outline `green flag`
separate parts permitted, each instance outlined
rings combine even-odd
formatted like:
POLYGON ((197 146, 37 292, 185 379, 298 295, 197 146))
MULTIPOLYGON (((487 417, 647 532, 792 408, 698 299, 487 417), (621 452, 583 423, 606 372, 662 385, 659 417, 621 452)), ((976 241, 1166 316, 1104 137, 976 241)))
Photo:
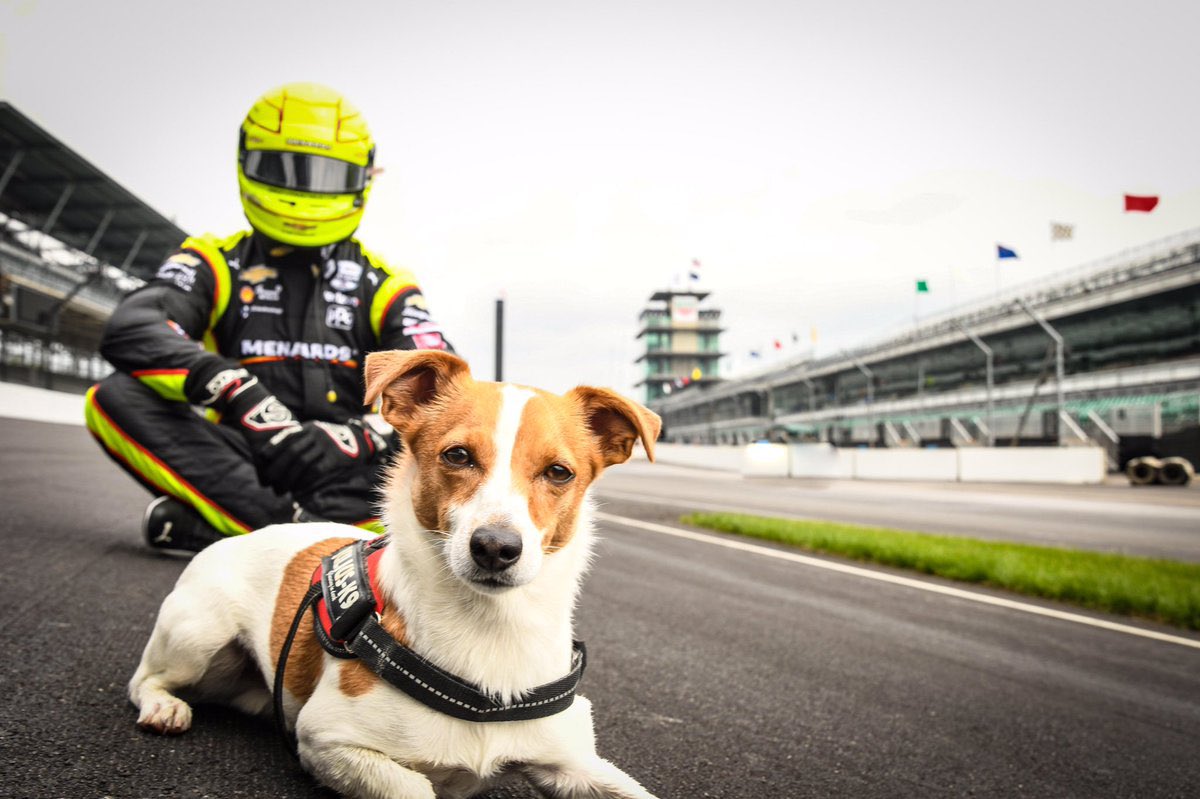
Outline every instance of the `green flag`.
POLYGON ((928 293, 929 289, 928 282, 925 280, 916 280, 916 293, 928 293))

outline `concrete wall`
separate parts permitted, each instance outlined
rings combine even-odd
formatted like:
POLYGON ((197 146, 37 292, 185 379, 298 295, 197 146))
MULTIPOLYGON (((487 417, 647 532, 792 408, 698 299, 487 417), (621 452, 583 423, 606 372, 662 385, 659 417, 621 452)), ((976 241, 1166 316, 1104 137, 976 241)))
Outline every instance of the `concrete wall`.
POLYGON ((659 462, 740 473, 750 477, 783 477, 833 479, 959 481, 966 482, 1034 482, 1076 484, 1101 483, 1107 474, 1103 449, 1092 447, 1031 447, 1009 448, 964 447, 955 449, 877 449, 837 448, 827 444, 753 444, 745 446, 716 446, 660 444, 656 448, 659 462))
POLYGON ((740 448, 742 450, 741 475, 749 477, 789 477, 789 446, 782 444, 760 443, 753 443, 740 448))
POLYGON ((77 425, 84 425, 84 403, 85 397, 81 394, 68 393, 12 383, 0 382, 0 416, 28 420, 77 425))
POLYGON ((1079 484, 1099 483, 1104 480, 1107 470, 1104 450, 1094 447, 1029 447, 1021 448, 1001 447, 995 448, 965 447, 957 450, 959 457, 959 480, 966 482, 1043 482, 1079 484))
POLYGON ((662 463, 725 471, 741 472, 744 446, 729 445, 723 446, 672 444, 659 441, 655 446, 656 461, 662 463))
POLYGON ((826 443, 817 444, 796 444, 788 445, 790 458, 789 465, 789 477, 823 478, 829 479, 840 478, 852 478, 854 474, 854 450, 840 449, 826 443))
POLYGON ((957 450, 953 449, 863 449, 853 450, 853 476, 858 479, 954 481, 959 479, 957 450))

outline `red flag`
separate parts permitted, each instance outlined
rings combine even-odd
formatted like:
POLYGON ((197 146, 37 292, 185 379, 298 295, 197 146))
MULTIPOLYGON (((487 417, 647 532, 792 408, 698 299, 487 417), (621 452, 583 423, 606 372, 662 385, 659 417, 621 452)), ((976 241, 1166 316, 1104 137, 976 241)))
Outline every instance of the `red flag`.
POLYGON ((1147 196, 1129 195, 1124 195, 1125 207, 1125 212, 1150 212, 1155 209, 1159 201, 1159 196, 1147 196))

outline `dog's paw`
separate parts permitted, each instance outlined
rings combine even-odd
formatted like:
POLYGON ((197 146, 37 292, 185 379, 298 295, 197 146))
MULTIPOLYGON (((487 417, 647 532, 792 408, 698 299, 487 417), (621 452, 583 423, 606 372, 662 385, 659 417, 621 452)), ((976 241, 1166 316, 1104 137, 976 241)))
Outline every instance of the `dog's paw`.
POLYGON ((165 735, 175 735, 184 733, 191 727, 192 711, 187 703, 175 697, 167 696, 147 702, 143 705, 137 723, 139 728, 165 735))

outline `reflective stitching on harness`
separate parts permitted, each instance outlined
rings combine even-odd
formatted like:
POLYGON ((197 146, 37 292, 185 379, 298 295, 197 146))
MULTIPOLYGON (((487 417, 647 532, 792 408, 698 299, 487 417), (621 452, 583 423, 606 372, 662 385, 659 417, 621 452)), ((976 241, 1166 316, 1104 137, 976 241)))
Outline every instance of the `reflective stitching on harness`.
POLYGON ((574 693, 574 689, 568 690, 556 696, 534 702, 517 703, 489 708, 478 708, 447 696, 443 693, 432 687, 388 657, 384 650, 364 631, 359 634, 358 638, 367 643, 391 666, 422 687, 439 697, 453 702, 458 705, 477 713, 490 713, 528 707, 535 707, 558 701, 574 693))
MULTIPOLYGON (((448 699, 442 692, 438 691, 388 657, 384 650, 364 631, 359 634, 358 638, 367 643, 377 652, 382 659, 395 669, 414 682, 437 696, 441 698, 448 699)), ((450 700, 459 705, 477 713, 490 712, 490 709, 480 709, 457 700, 450 700)))

